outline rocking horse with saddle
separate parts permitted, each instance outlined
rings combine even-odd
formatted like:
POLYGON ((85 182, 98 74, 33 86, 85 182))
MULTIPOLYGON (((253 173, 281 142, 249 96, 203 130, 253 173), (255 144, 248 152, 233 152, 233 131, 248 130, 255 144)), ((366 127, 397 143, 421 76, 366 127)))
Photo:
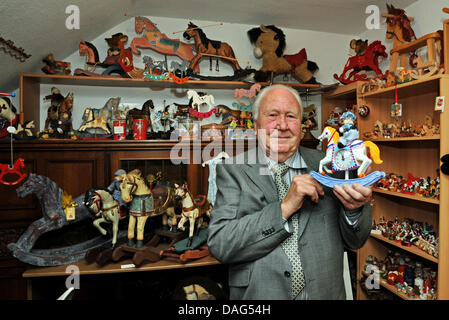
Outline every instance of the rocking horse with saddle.
POLYGON ((386 48, 380 41, 376 40, 369 44, 362 54, 357 54, 349 58, 342 72, 339 76, 336 74, 333 75, 335 79, 339 81, 343 84, 348 84, 357 81, 363 80, 367 80, 367 73, 359 74, 359 72, 366 71, 374 71, 376 74, 376 78, 380 79, 384 79, 387 75, 387 73, 384 74, 379 67, 379 57, 387 58, 386 48), (346 74, 350 71, 349 75, 346 74))
POLYGON ((318 139, 321 141, 328 140, 326 151, 326 156, 319 162, 319 172, 311 172, 310 175, 323 184, 331 188, 336 184, 340 186, 346 184, 358 183, 365 186, 373 184, 385 176, 384 172, 376 171, 366 176, 366 171, 372 163, 379 164, 384 163, 380 158, 380 150, 372 141, 362 141, 357 139, 351 140, 347 140, 341 139, 338 130, 327 125, 318 139), (326 173, 332 174, 342 171, 345 173, 345 179, 340 179, 334 178, 326 175, 326 173), (349 179, 349 172, 357 167, 357 178, 353 179, 349 179), (341 144, 343 140, 346 144, 341 144))
POLYGON ((392 5, 387 5, 388 12, 381 15, 386 18, 387 25, 386 38, 393 39, 393 48, 390 52, 391 56, 391 61, 389 71, 387 78, 387 86, 391 86, 396 84, 396 69, 399 61, 401 67, 405 70, 408 70, 408 64, 417 69, 412 71, 412 79, 418 79, 425 78, 443 72, 444 60, 443 49, 443 31, 441 30, 416 38, 415 33, 411 25, 414 18, 407 16, 403 9, 396 8, 392 5), (423 58, 416 55, 416 51, 423 47, 427 49, 427 63, 423 58))

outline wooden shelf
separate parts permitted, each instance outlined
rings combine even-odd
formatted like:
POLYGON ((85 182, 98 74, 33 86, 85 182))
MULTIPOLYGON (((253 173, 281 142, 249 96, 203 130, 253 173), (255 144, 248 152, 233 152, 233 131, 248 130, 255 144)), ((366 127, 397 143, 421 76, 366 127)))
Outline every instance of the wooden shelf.
POLYGON ((371 235, 370 236, 381 241, 389 244, 396 247, 415 255, 419 256, 427 260, 438 264, 438 258, 436 258, 430 255, 424 251, 416 247, 417 246, 406 247, 381 235, 371 233, 371 235))
MULTIPOLYGON (((388 282, 384 279, 380 278, 379 281, 381 286, 396 295, 405 300, 411 300, 416 301, 421 299, 417 298, 409 298, 407 294, 403 294, 399 292, 398 292, 397 288, 393 285, 388 284, 388 282)), ((364 271, 363 270, 363 274, 366 276, 370 276, 371 275, 364 271)))
POLYGON ((352 98, 356 99, 357 90, 359 82, 355 82, 345 85, 341 85, 339 86, 335 89, 327 94, 326 93, 326 98, 331 99, 345 99, 352 98))
MULTIPOLYGON (((22 73, 21 77, 26 80, 42 84, 62 85, 85 86, 125 87, 148 88, 152 87, 165 88, 192 88, 215 89, 227 89, 225 90, 249 87, 255 83, 240 81, 216 81, 194 80, 190 80, 183 84, 178 84, 173 81, 169 80, 154 81, 147 79, 138 79, 126 78, 115 76, 89 77, 83 76, 61 75, 33 74, 27 73, 22 73)), ((303 84, 294 82, 292 83, 272 83, 275 84, 282 84, 287 85, 296 89, 299 91, 305 91, 312 88, 320 88, 322 85, 314 84, 303 84)), ((261 86, 267 86, 270 84, 264 81, 261 86)))
MULTIPOLYGON (((411 81, 406 83, 400 84, 397 85, 397 90, 399 91, 406 88, 413 89, 412 87, 420 84, 424 84, 429 83, 434 81, 438 81, 443 78, 448 78, 449 76, 449 75, 443 74, 439 74, 430 77, 418 80, 411 81)), ((381 89, 371 92, 363 94, 361 94, 361 97, 364 98, 379 97, 383 95, 392 94, 394 95, 395 90, 395 86, 391 86, 391 87, 381 89)))
MULTIPOLYGON (((127 265, 132 264, 132 260, 130 259, 123 260, 116 263, 110 264, 100 267, 95 263, 87 264, 85 260, 70 264, 78 267, 81 275, 108 274, 131 272, 135 272, 152 271, 184 268, 208 266, 221 264, 221 263, 210 255, 203 258, 189 262, 184 264, 170 260, 166 258, 156 262, 147 262, 138 267, 128 268, 121 268, 122 265, 127 265)), ((61 265, 63 266, 47 267, 36 267, 30 268, 23 273, 23 278, 49 277, 60 276, 67 276, 66 269, 68 265, 61 265)))
POLYGON ((408 137, 390 138, 370 139, 366 139, 373 142, 398 142, 417 141, 433 141, 431 140, 439 141, 441 137, 438 133, 437 135, 420 137, 408 137))
POLYGON ((440 204, 440 200, 433 198, 426 198, 421 196, 404 194, 404 193, 388 191, 375 188, 373 188, 373 192, 392 196, 397 197, 405 198, 413 200, 418 201, 435 204, 438 205, 440 204))

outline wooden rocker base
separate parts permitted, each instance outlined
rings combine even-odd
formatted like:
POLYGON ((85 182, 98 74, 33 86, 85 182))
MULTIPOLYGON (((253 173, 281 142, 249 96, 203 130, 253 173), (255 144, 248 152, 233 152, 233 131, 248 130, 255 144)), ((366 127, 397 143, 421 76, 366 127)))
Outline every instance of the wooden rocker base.
POLYGON ((170 246, 178 241, 187 237, 187 235, 183 232, 173 232, 157 229, 154 235, 149 242, 146 243, 144 247, 140 248, 131 247, 126 244, 124 244, 115 249, 112 254, 112 260, 117 261, 126 256, 132 257, 133 264, 136 266, 140 266, 144 261, 156 262, 161 260, 160 251, 157 247, 160 243, 162 239, 166 237, 171 239, 170 246))

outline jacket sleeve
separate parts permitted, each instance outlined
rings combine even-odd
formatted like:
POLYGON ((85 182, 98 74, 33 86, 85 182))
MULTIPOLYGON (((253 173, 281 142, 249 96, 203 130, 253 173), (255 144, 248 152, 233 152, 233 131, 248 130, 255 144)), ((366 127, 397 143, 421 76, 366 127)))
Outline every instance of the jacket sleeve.
POLYGON ((247 200, 242 200, 245 194, 249 197, 245 180, 245 174, 239 165, 233 165, 217 164, 216 172, 217 192, 215 204, 211 214, 208 236, 208 246, 213 256, 223 263, 236 263, 252 261, 264 256, 277 247, 286 238, 291 234, 284 227, 279 201, 263 205, 263 201, 257 202, 257 197, 253 198, 254 202, 247 200), (256 208, 261 207, 257 210, 250 210, 252 204, 256 208))
POLYGON ((339 219, 340 228, 342 237, 347 247, 351 249, 358 249, 362 247, 365 243, 370 235, 372 223, 372 210, 370 204, 366 204, 356 212, 351 212, 352 215, 356 214, 361 211, 360 217, 356 221, 354 224, 350 224, 347 218, 348 213, 347 213, 344 208, 341 204, 339 219))

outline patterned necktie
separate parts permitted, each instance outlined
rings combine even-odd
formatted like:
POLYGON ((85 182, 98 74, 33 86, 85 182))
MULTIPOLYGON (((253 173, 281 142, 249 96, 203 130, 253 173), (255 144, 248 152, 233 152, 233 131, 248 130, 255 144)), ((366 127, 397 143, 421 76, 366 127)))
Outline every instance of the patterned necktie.
MULTIPOLYGON (((292 265, 292 299, 295 299, 297 295, 301 292, 305 285, 305 279, 303 271, 299 254, 298 243, 298 214, 294 214, 291 218, 293 227, 293 234, 283 241, 281 244, 282 247, 289 259, 292 265)), ((283 163, 279 163, 276 168, 275 177, 275 182, 278 192, 279 200, 282 200, 286 195, 288 191, 289 187, 283 177, 289 169, 289 167, 283 163)))

